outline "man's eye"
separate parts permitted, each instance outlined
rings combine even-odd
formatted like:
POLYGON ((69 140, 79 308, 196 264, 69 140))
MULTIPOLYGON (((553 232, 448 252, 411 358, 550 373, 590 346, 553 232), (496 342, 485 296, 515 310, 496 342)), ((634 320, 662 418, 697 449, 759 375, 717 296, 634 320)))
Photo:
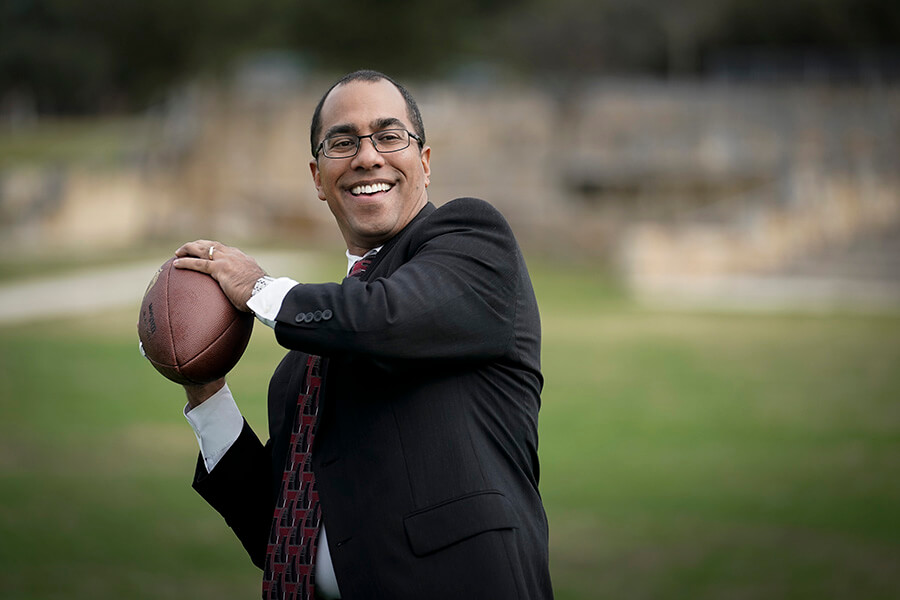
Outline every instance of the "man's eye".
POLYGON ((331 149, 345 149, 351 147, 355 145, 355 141, 353 138, 345 137, 339 138, 332 138, 328 144, 331 149))
POLYGON ((398 132, 390 131, 380 132, 377 137, 379 142, 388 143, 396 143, 402 141, 402 136, 398 132))

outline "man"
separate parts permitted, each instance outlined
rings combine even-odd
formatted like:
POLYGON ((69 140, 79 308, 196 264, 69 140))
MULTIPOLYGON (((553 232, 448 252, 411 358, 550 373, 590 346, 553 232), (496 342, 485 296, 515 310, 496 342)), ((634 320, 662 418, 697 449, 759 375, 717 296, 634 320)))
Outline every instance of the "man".
POLYGON ((237 308, 254 311, 289 351, 273 375, 269 389, 269 440, 264 446, 242 418, 224 381, 186 389, 189 403, 185 410, 202 448, 193 485, 234 530, 255 563, 264 569, 263 597, 304 597, 313 588, 318 597, 351 599, 550 598, 547 525, 538 490, 537 423, 541 387, 539 315, 530 280, 511 229, 499 213, 481 200, 457 199, 437 208, 427 200, 431 154, 416 103, 404 88, 383 74, 364 70, 344 77, 323 96, 312 120, 310 169, 319 198, 328 204, 346 243, 352 274, 341 283, 304 284, 285 278, 272 279, 242 251, 203 239, 178 249, 176 267, 211 273, 237 308))

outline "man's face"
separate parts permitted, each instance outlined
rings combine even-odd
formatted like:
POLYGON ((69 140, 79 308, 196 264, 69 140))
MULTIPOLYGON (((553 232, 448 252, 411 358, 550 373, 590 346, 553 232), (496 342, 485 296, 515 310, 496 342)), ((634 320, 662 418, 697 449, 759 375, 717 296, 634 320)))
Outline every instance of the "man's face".
MULTIPOLYGON (((361 256, 368 250, 383 244, 405 227, 426 203, 430 172, 430 147, 420 148, 414 139, 405 150, 383 154, 376 151, 370 138, 361 140, 358 153, 352 158, 327 159, 320 151, 317 159, 309 163, 319 198, 326 201, 336 220, 350 252, 361 256)), ((319 142, 332 133, 350 133, 363 136, 385 129, 401 128, 413 131, 403 96, 388 80, 374 82, 352 81, 334 88, 324 102, 321 113, 321 131, 319 142)))

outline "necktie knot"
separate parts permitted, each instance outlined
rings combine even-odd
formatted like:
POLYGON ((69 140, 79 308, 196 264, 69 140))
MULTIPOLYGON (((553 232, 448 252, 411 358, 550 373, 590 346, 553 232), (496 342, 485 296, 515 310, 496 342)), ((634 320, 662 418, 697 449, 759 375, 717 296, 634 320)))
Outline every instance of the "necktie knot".
POLYGON ((372 262, 372 257, 366 257, 359 260, 352 266, 348 277, 360 277, 366 270, 372 262))

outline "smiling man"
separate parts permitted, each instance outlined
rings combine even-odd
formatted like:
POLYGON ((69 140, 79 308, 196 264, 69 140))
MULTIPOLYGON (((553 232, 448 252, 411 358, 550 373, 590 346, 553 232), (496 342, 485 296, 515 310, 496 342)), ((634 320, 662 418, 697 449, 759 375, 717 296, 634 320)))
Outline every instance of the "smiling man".
POLYGON ((410 132, 414 120, 421 129, 421 119, 405 116, 409 111, 403 95, 387 78, 371 82, 357 81, 344 83, 327 96, 317 112, 313 127, 323 132, 310 165, 319 198, 327 202, 336 220, 351 253, 361 255, 370 249, 379 246, 398 233, 415 217, 428 201, 426 189, 429 183, 431 149, 423 146, 424 131, 410 132), (404 152, 412 140, 420 151, 404 152))
POLYGON ((193 487, 225 518, 263 573, 263 598, 426 599, 552 598, 548 566, 548 528, 538 489, 537 424, 541 387, 539 311, 521 252, 505 219, 487 203, 471 198, 453 200, 437 208, 427 200, 431 153, 416 103, 403 87, 379 72, 361 71, 345 76, 322 97, 311 124, 312 176, 319 198, 329 205, 347 246, 348 276, 341 283, 303 284, 286 277, 272 278, 240 250, 204 239, 179 248, 176 266, 211 273, 237 308, 253 311, 287 350, 269 385, 269 441, 263 444, 242 417, 224 380, 187 389, 186 413, 201 446, 193 487))

